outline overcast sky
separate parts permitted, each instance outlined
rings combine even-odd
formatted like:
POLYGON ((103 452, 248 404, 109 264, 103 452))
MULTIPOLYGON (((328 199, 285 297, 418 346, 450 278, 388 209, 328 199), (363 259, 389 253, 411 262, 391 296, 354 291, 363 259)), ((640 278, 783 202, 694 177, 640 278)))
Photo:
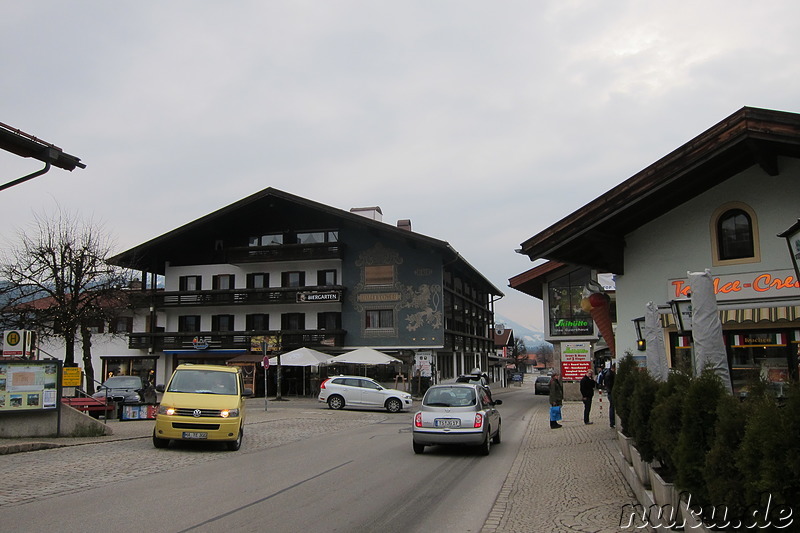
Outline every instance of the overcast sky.
MULTIPOLYGON (((755 2, 738 0, 649 2, 643 1, 298 1, 208 2, 87 1, 76 2, 0 0, 3 51, 0 55, 0 121, 59 146, 88 165, 71 173, 58 169, 0 193, 0 238, 9 239, 37 213, 51 213, 57 205, 103 223, 119 253, 269 186, 341 209, 379 205, 388 224, 409 217, 416 232, 447 241, 507 296, 496 304, 497 313, 527 326, 542 328, 541 302, 507 287, 509 278, 535 265, 514 251, 523 242, 741 108, 749 106, 800 112, 800 1, 755 2)), ((37 170, 43 165, 0 151, 0 184, 37 170)))

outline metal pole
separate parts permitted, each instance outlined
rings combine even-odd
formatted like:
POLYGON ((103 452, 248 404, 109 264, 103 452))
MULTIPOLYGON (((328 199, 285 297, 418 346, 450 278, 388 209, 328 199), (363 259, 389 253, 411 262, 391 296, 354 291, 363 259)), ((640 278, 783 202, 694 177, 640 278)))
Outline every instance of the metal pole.
POLYGON ((264 400, 264 407, 265 413, 268 409, 268 402, 267 385, 268 381, 267 379, 268 371, 268 367, 267 346, 267 342, 263 340, 261 344, 262 352, 262 367, 264 371, 264 391, 265 395, 264 400))
POLYGON ((277 376, 277 389, 276 400, 281 402, 282 398, 281 392, 282 382, 282 378, 281 357, 280 352, 276 355, 277 359, 277 364, 276 368, 277 376))

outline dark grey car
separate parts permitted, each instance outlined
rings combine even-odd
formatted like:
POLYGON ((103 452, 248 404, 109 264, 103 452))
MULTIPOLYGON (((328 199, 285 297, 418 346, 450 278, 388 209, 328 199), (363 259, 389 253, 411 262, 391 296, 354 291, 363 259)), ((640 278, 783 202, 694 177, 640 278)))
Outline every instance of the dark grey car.
POLYGON ((120 402, 126 404, 131 404, 142 403, 153 404, 157 403, 157 396, 155 388, 139 376, 112 376, 102 383, 93 397, 104 400, 106 397, 110 401, 120 402))

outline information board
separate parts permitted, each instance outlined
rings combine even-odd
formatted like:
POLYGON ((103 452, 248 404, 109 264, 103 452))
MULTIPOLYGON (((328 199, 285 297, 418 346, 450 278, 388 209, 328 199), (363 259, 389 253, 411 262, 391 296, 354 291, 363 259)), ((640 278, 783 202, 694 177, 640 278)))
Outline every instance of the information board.
POLYGON ((0 363, 0 412, 52 409, 57 408, 58 394, 58 380, 60 361, 5 361, 0 363))
POLYGON ((562 343, 561 366, 562 370, 562 381, 579 381, 591 367, 591 346, 589 342, 569 342, 567 343, 562 343))

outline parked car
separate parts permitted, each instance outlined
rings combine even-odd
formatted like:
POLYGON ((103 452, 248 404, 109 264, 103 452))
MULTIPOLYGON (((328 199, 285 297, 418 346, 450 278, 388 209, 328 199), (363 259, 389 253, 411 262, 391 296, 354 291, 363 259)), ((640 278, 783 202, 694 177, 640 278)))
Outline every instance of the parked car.
POLYGON ((552 377, 548 376, 541 375, 536 377, 534 384, 534 391, 535 395, 542 394, 549 394, 550 390, 550 383, 552 377))
POLYGON ((252 395, 252 390, 244 387, 241 375, 237 367, 210 365, 197 365, 188 363, 179 365, 173 373, 167 386, 157 385, 156 390, 164 393, 157 411, 156 420, 152 438, 155 448, 166 448, 171 440, 195 440, 220 441, 225 443, 228 450, 235 451, 239 449, 243 440, 243 428, 245 417, 245 398, 252 395))
POLYGON ((393 389, 385 388, 373 379, 365 377, 341 375, 327 379, 320 384, 319 402, 326 402, 331 409, 341 409, 346 406, 359 407, 375 407, 384 408, 388 411, 393 413, 412 407, 412 398, 409 393, 393 389))
POLYGON ((501 440, 501 416, 495 406, 503 404, 501 400, 492 401, 486 389, 480 385, 455 383, 446 385, 436 385, 428 389, 423 398, 421 408, 414 416, 412 427, 413 451, 418 454, 423 453, 426 446, 437 445, 458 445, 479 446, 482 455, 488 455, 492 444, 499 444, 501 440))
POLYGON ((144 403, 153 404, 157 403, 157 395, 154 386, 139 376, 120 375, 109 378, 101 384, 97 391, 92 396, 97 399, 118 402, 125 404, 129 404, 144 403))

